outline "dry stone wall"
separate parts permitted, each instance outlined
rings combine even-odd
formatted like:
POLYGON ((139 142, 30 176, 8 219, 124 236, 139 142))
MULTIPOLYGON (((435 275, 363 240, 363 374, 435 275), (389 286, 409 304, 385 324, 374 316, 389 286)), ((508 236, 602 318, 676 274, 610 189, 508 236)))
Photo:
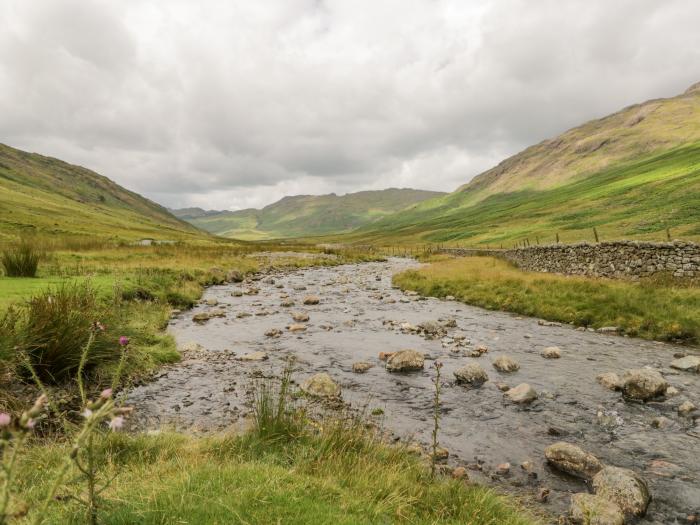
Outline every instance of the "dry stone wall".
POLYGON ((677 278, 700 278, 700 245, 690 242, 678 241, 663 243, 657 243, 634 241, 616 241, 599 243, 557 244, 505 250, 445 249, 441 251, 463 256, 488 254, 502 257, 524 270, 572 275, 582 275, 624 279, 637 279, 661 273, 672 275, 677 278))

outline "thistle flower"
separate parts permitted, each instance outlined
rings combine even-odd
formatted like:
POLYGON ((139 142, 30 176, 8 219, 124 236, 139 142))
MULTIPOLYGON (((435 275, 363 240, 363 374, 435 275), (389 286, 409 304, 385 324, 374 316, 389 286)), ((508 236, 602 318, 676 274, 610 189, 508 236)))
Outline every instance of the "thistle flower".
POLYGON ((110 430, 115 431, 116 431, 122 428, 124 423, 124 417, 122 416, 116 416, 111 419, 108 426, 109 426, 110 430))
POLYGON ((99 321, 95 321, 93 324, 93 329, 96 331, 103 331, 105 330, 105 326, 100 322, 99 321))
POLYGON ((7 413, 2 412, 1 414, 0 412, 0 429, 9 425, 11 421, 11 416, 7 413))
POLYGON ((103 390, 101 394, 100 393, 100 397, 102 400, 106 400, 109 399, 111 397, 113 392, 111 388, 106 388, 108 389, 103 390))
POLYGON ((93 411, 91 409, 87 408, 86 407, 82 413, 82 416, 86 419, 92 416, 93 415, 93 411))
POLYGON ((130 341, 128 337, 124 336, 121 336, 119 339, 119 345, 122 346, 126 346, 128 345, 130 341))

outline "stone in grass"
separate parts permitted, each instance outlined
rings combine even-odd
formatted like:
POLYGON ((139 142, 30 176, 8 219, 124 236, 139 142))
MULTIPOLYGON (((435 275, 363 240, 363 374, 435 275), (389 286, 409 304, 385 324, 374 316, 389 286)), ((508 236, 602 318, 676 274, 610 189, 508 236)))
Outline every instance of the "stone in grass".
POLYGON ((358 373, 364 373, 368 371, 368 370, 374 366, 370 363, 366 362, 355 362, 357 363, 353 363, 352 368, 353 372, 358 373))
POLYGON ((518 363, 513 359, 506 355, 502 355, 497 358, 493 361, 493 365, 498 371, 502 372, 509 373, 517 371, 520 367, 518 363))
POLYGON ((314 397, 329 398, 338 398, 341 394, 341 387, 326 373, 317 373, 305 380, 300 386, 301 390, 305 393, 314 397))
POLYGON ((467 384, 476 387, 480 386, 489 379, 487 374, 479 364, 475 363, 469 363, 453 372, 457 383, 467 384))
POLYGON ((595 475, 604 467, 598 458, 575 445, 564 442, 558 442, 548 446, 545 450, 545 458, 549 464, 558 469, 573 476, 585 479, 590 479, 595 475))
POLYGON ((625 397, 632 399, 645 401, 663 395, 668 387, 668 383, 657 370, 644 368, 642 369, 634 369, 626 371, 623 375, 622 380, 622 390, 625 397))
POLYGON ((504 396, 516 404, 529 404, 537 399, 538 395, 534 388, 527 383, 523 383, 505 392, 504 396))
POLYGON ((569 513, 571 523, 579 525, 624 525, 625 521, 625 517, 618 505, 601 496, 587 493, 580 493, 572 495, 569 513))
POLYGON ((424 355, 421 353, 414 350, 401 350, 390 356, 387 360, 386 369, 391 372, 404 372, 422 370, 424 367, 424 355))
POLYGON ((561 351, 559 347, 554 346, 552 347, 548 347, 543 350, 541 354, 543 358, 550 359, 557 359, 561 357, 561 351))
POLYGON ((607 465, 594 476, 592 483, 595 494, 617 504, 625 515, 631 515, 639 517, 644 516, 651 499, 647 483, 641 476, 632 470, 607 465))

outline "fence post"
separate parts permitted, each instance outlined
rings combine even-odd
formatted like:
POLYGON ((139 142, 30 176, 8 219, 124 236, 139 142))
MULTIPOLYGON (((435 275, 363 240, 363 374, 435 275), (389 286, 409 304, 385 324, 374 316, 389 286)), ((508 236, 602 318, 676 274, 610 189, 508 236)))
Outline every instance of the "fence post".
POLYGON ((558 231, 556 234, 556 242, 558 245, 560 241, 558 231))
POLYGON ((599 238, 598 233, 595 227, 593 227, 593 231, 596 243, 599 243, 599 238))
POLYGON ((666 230, 667 241, 670 242, 671 242, 672 238, 671 237, 670 228, 667 227, 666 230))

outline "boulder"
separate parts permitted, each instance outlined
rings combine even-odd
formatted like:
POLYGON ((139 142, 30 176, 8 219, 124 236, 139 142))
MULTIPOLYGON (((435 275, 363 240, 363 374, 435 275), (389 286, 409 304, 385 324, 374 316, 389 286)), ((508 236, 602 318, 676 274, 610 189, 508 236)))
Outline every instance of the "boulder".
POLYGON ((700 373, 700 357, 696 356, 686 356, 675 360, 671 362, 671 367, 682 371, 700 373))
POLYGON ((357 362, 352 365, 352 368, 353 372, 358 373, 364 373, 374 366, 370 363, 366 362, 357 362))
POLYGON ((569 512, 571 523, 585 525, 624 525, 625 521, 624 515, 618 505, 601 496, 587 493, 572 494, 569 512))
POLYGON ((255 361, 255 362, 267 360, 269 356, 265 352, 259 351, 254 352, 235 357, 235 359, 242 361, 255 361))
POLYGON ((300 386, 301 390, 305 393, 314 397, 333 398, 340 397, 341 389, 339 385, 326 373, 318 373, 306 379, 300 386))
POLYGON ((669 385, 660 373, 656 370, 643 368, 645 369, 634 369, 626 371, 623 375, 622 380, 622 391, 627 398, 645 401, 664 394, 669 385))
POLYGON ((608 372, 598 375, 596 379, 598 383, 607 388, 614 391, 622 389, 622 382, 618 374, 612 372, 608 372))
POLYGON ((387 359, 386 369, 391 372, 404 372, 409 371, 422 370, 424 366, 424 355, 421 353, 414 350, 402 350, 395 353, 387 359))
POLYGON ((316 305, 320 303, 320 299, 318 296, 314 295, 307 295, 303 300, 303 304, 306 305, 316 305))
POLYGON ((457 383, 466 383, 473 386, 479 386, 488 380, 488 375, 479 364, 475 363, 469 363, 453 372, 457 383))
POLYGON ((602 463, 593 455, 572 444, 564 442, 558 442, 548 446, 545 450, 545 458, 549 464, 558 469, 573 476, 585 479, 590 479, 600 471, 603 467, 602 463))
POLYGON ((638 474, 631 470, 607 465, 594 476, 592 483, 595 494, 607 499, 618 505, 624 514, 640 517, 644 515, 651 499, 646 481, 638 474))
POLYGON ((497 358, 493 361, 493 366, 499 371, 508 373, 517 371, 520 367, 518 363, 513 359, 506 355, 502 355, 497 358))
POLYGON ((527 383, 523 383, 506 391, 504 395, 507 398, 511 401, 518 404, 527 404, 532 402, 537 399, 538 395, 534 388, 527 383))
POLYGON ((543 358, 552 359, 557 359, 561 357, 561 351, 559 347, 553 346, 555 347, 548 347, 543 350, 541 354, 543 358))
POLYGON ((309 316, 307 313, 303 312, 295 312, 293 313, 292 314, 292 319, 296 322, 300 323, 309 321, 309 316))

